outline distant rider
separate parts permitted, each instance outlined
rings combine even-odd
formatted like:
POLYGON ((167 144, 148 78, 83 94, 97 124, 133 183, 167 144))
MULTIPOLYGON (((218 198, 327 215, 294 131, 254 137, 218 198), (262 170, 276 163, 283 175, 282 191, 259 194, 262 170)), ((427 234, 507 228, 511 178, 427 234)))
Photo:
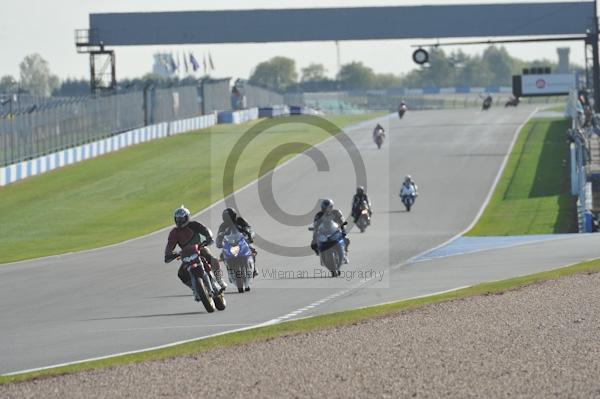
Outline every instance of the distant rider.
POLYGON ((373 139, 374 139, 381 134, 385 134, 385 131, 383 127, 378 123, 377 124, 373 131, 373 139))
POLYGON ((355 224, 360 216, 361 210, 362 202, 366 202, 367 204, 369 215, 370 217, 372 214, 371 203, 365 190, 362 186, 357 187, 356 193, 353 197, 352 202, 352 216, 355 224))
POLYGON ((350 240, 347 238, 345 228, 346 221, 342 213, 337 209, 333 209, 334 202, 330 199, 324 199, 321 203, 321 211, 316 214, 314 218, 313 227, 314 228, 313 237, 311 244, 311 248, 318 256, 318 247, 316 241, 316 233, 318 229, 320 223, 324 217, 330 217, 339 227, 344 237, 345 245, 345 257, 344 262, 348 264, 348 259, 347 255, 349 247, 350 240))
MULTIPOLYGON (((237 214, 236 210, 232 208, 226 208, 222 214, 222 223, 219 227, 216 240, 216 244, 217 248, 223 248, 223 242, 224 238, 232 228, 234 228, 244 235, 247 242, 252 252, 254 259, 256 259, 257 250, 251 245, 253 243, 254 233, 246 220, 237 214)), ((255 278, 258 274, 256 267, 253 273, 255 278)))
POLYGON ((413 192, 416 198, 416 196, 418 196, 417 186, 410 175, 407 175, 404 180, 400 190, 400 196, 402 196, 403 192, 407 192, 407 190, 409 190, 408 192, 413 192))
MULTIPOLYGON (((178 246, 182 249, 189 245, 199 244, 201 246, 200 255, 209 262, 217 280, 217 282, 223 290, 228 286, 222 279, 223 273, 218 260, 210 252, 207 247, 213 243, 212 231, 199 222, 190 220, 190 211, 182 205, 181 207, 176 209, 174 213, 174 220, 176 227, 171 230, 168 237, 168 241, 165 250, 165 255, 164 260, 166 264, 177 258, 179 254, 174 252, 175 247, 178 246)), ((178 276, 183 283, 191 288, 191 280, 189 274, 183 264, 179 267, 178 276)))
POLYGON ((398 107, 398 112, 400 117, 407 111, 407 107, 405 101, 401 101, 398 107))
POLYGON ((490 93, 486 93, 486 94, 483 101, 483 106, 484 108, 488 108, 491 107, 493 100, 493 99, 490 93))

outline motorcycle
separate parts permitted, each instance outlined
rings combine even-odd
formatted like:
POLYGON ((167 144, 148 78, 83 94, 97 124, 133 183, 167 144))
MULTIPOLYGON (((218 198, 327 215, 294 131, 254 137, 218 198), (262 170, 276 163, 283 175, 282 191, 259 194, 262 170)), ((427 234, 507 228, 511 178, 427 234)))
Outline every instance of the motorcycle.
POLYGON ((407 106, 405 105, 401 105, 398 110, 398 114, 400 119, 402 119, 407 110, 407 106))
POLYGON ((207 312, 212 313, 216 309, 221 311, 226 308, 226 303, 223 291, 219 286, 208 262, 200 254, 200 248, 198 244, 193 244, 183 248, 179 255, 179 257, 190 276, 192 288, 196 300, 202 302, 207 312))
POLYGON ((491 107, 492 103, 492 98, 491 96, 487 96, 484 100, 482 106, 482 110, 487 110, 491 107))
POLYGON ((222 257, 226 265, 230 282, 236 285, 239 293, 250 291, 250 283, 253 277, 254 267, 254 257, 251 249, 245 237, 241 232, 234 230, 225 235, 223 241, 223 248, 222 257))
POLYGON ((516 107, 519 105, 520 101, 521 100, 517 97, 510 97, 505 104, 505 107, 509 107, 511 106, 516 107))
POLYGON ((362 234, 370 224, 370 220, 369 209, 368 205, 366 201, 363 201, 360 207, 360 211, 356 224, 362 234))
POLYGON ((416 193, 414 187, 407 188, 405 185, 403 185, 400 194, 401 199, 405 207, 407 212, 411 212, 410 211, 416 199, 416 193))
MULTIPOLYGON (((320 222, 316 232, 316 241, 321 263, 321 265, 326 267, 330 272, 332 277, 337 277, 341 275, 340 269, 345 257, 345 240, 339 225, 331 220, 324 220, 320 222)), ((308 231, 314 231, 314 227, 309 227, 308 231)))
POLYGON ((373 137, 378 149, 380 149, 382 145, 385 138, 385 134, 384 130, 380 128, 380 129, 375 130, 374 134, 373 132, 373 137))

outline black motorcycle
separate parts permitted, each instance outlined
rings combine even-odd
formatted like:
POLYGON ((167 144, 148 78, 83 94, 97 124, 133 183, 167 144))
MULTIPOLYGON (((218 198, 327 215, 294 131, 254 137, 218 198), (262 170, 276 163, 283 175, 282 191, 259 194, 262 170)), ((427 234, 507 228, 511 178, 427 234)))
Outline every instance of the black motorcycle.
POLYGON ((482 110, 486 110, 490 109, 490 108, 492 104, 492 98, 491 96, 487 96, 484 100, 482 106, 482 110))
POLYGON ((516 107, 519 105, 520 101, 521 100, 517 97, 511 97, 506 101, 505 106, 506 107, 516 107))
POLYGON ((370 213, 368 204, 366 201, 362 201, 362 202, 359 207, 357 220, 356 224, 359 229, 362 234, 370 224, 370 213))

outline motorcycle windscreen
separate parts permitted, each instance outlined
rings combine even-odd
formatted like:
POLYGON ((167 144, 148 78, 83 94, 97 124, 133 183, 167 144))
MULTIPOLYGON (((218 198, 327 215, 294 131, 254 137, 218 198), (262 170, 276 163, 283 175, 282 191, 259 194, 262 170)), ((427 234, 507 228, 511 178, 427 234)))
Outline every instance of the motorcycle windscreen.
POLYGON ((334 235, 339 229, 339 225, 331 219, 327 218, 320 223, 318 229, 317 233, 320 241, 323 241, 334 235))

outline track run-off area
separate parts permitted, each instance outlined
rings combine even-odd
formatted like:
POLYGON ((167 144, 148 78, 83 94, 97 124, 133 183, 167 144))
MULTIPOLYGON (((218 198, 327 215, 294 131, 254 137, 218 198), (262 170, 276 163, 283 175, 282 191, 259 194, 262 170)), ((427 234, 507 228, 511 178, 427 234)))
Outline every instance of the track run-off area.
MULTIPOLYGON (((475 109, 410 112, 400 121, 396 115, 377 118, 388 133, 383 148, 378 151, 370 135, 376 120, 345 131, 352 144, 332 138, 286 163, 235 193, 236 207, 259 235, 257 265, 259 272, 250 293, 238 294, 231 285, 226 296, 227 310, 209 315, 192 297, 190 290, 177 280, 177 263, 166 264, 162 261, 168 230, 100 249, 9 264, 0 266, 0 374, 4 374, 146 349, 217 334, 309 316, 431 294, 483 282, 534 273, 597 257, 598 239, 593 235, 563 235, 551 240, 535 241, 417 261, 416 257, 451 240, 470 227, 486 203, 519 128, 536 112, 533 106, 524 106, 514 109, 495 109, 485 112, 475 109), (373 206, 373 222, 364 234, 351 229, 350 261, 340 279, 331 279, 308 247, 311 237, 307 228, 320 198, 331 198, 347 216, 363 162, 368 190, 373 206), (405 174, 411 174, 419 186, 419 196, 413 210, 405 212, 397 193, 405 174)), ((194 217, 216 231, 225 205, 222 200, 194 217)))

